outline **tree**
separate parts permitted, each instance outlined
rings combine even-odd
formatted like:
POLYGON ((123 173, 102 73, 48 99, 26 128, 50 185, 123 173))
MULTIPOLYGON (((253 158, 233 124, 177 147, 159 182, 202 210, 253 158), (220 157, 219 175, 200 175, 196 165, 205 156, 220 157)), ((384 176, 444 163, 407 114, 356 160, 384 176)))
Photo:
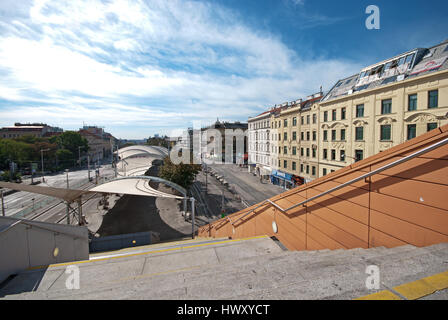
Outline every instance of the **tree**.
POLYGON ((166 157, 163 162, 163 165, 160 170, 160 177, 175 183, 187 189, 192 185, 194 181, 196 176, 201 170, 201 166, 197 164, 185 164, 181 163, 177 165, 172 162, 169 157, 166 157))
POLYGON ((60 149, 56 151, 56 155, 58 159, 60 164, 64 167, 67 168, 73 165, 73 161, 74 157, 73 153, 69 150, 65 149, 60 149))
POLYGON ((80 133, 72 131, 67 131, 59 135, 50 138, 50 143, 55 143, 60 147, 58 148, 69 150, 73 155, 78 154, 79 149, 77 148, 81 147, 83 151, 87 151, 89 147, 88 148, 88 143, 87 139, 81 136, 80 133))
POLYGON ((167 136, 163 136, 165 137, 152 137, 148 138, 146 144, 152 146, 161 146, 167 148, 169 148, 169 142, 167 136))

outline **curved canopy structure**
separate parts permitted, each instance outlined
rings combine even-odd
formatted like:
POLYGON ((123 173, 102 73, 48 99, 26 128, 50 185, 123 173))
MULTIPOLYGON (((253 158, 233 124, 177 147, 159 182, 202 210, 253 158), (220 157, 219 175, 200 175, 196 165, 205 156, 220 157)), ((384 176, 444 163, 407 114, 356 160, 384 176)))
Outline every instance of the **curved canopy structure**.
POLYGON ((117 175, 121 177, 139 176, 143 176, 146 171, 152 166, 152 162, 157 159, 162 160, 168 155, 168 151, 165 147, 155 146, 135 145, 137 146, 131 146, 117 150, 115 153, 119 157, 120 161, 117 165, 117 175))

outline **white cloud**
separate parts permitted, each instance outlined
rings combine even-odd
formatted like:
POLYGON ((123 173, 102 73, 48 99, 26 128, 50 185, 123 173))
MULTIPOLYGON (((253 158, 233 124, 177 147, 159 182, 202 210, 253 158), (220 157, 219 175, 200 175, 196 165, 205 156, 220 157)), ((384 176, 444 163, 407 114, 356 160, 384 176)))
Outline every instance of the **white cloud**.
POLYGON ((109 1, 57 1, 37 0, 27 8, 28 16, 23 14, 24 8, 6 12, 10 15, 8 22, 0 23, 0 52, 0 98, 15 102, 21 112, 0 107, 1 122, 21 120, 42 121, 72 124, 93 119, 106 127, 111 124, 132 127, 132 123, 141 123, 157 121, 176 127, 194 119, 208 120, 222 118, 244 120, 255 111, 255 107, 267 106, 305 96, 317 91, 322 84, 327 89, 337 78, 346 76, 360 67, 351 63, 325 59, 305 60, 285 45, 278 36, 259 32, 248 27, 228 9, 203 2, 170 0, 138 1, 113 0, 109 1))

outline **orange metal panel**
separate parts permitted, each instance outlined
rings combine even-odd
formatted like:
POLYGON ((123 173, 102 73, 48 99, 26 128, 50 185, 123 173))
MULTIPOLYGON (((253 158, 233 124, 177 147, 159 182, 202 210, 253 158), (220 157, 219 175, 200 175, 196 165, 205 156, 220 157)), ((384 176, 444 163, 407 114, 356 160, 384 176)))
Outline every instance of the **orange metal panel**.
POLYGON ((407 243, 386 234, 373 228, 370 228, 369 235, 369 245, 371 248, 376 247, 385 246, 383 247, 391 248, 406 245, 407 243))
MULTIPOLYGON (((341 229, 334 225, 329 223, 323 219, 311 213, 308 217, 308 224, 314 227, 320 231, 325 234, 330 238, 335 240, 340 243, 347 248, 368 248, 368 242, 360 239, 341 229)), ((366 235, 366 241, 367 239, 367 233, 366 235)))
POLYGON ((307 240, 310 238, 322 245, 325 249, 329 249, 333 250, 340 249, 345 249, 345 247, 340 243, 331 238, 316 228, 314 227, 309 223, 308 222, 307 229, 307 240))
MULTIPOLYGON (((367 224, 363 224, 340 213, 332 210, 326 207, 321 206, 312 202, 310 202, 314 204, 308 207, 308 211, 310 215, 316 215, 320 218, 347 232, 361 240, 368 242, 368 228, 367 224)), ((343 212, 350 210, 350 205, 347 205, 345 210, 343 212)))
POLYGON ((409 244, 421 247, 448 241, 448 236, 436 232, 422 227, 387 215, 371 209, 371 227, 375 229, 383 232, 393 237, 409 244))
POLYGON ((389 177, 378 175, 372 177, 372 181, 371 190, 378 193, 388 195, 417 203, 423 203, 427 205, 446 210, 448 210, 448 203, 447 199, 448 191, 448 186, 412 180, 408 180, 394 177, 389 177))
POLYGON ((423 227, 443 234, 448 235, 448 211, 440 209, 400 199, 386 195, 375 193, 371 193, 371 209, 383 213, 385 213, 391 216, 423 227))
MULTIPOLYGON (((405 179, 410 179, 448 185, 448 160, 431 159, 423 158, 415 158, 406 163, 389 169, 379 174, 385 176, 393 176, 405 179)), ((373 171, 381 166, 399 159, 399 157, 394 157, 389 161, 372 166, 373 171)))

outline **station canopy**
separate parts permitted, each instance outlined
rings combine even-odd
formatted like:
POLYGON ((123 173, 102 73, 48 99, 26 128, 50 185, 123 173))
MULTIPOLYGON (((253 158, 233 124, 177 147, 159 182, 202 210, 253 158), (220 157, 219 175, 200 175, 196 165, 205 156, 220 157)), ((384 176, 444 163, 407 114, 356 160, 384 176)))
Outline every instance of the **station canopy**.
POLYGON ((70 203, 78 199, 86 194, 99 193, 109 194, 113 193, 120 194, 183 199, 186 195, 186 191, 181 187, 169 181, 156 177, 147 177, 142 175, 152 166, 152 162, 157 159, 162 160, 168 155, 168 151, 165 147, 151 146, 132 146, 117 150, 120 161, 117 164, 117 178, 88 190, 83 190, 59 188, 20 184, 4 182, 0 182, 0 187, 14 190, 30 192, 58 198, 70 203), (182 196, 161 192, 149 186, 151 181, 165 184, 180 192, 182 196))

